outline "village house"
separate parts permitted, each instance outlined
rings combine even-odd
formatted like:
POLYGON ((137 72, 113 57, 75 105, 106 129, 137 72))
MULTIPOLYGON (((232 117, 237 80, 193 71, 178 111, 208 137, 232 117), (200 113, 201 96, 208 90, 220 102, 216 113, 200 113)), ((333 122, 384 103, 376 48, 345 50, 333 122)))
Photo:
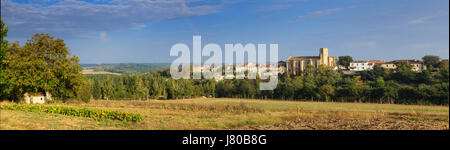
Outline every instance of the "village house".
POLYGON ((422 72, 422 71, 427 69, 426 65, 424 65, 423 61, 417 60, 396 60, 392 61, 383 63, 380 64, 381 67, 388 69, 396 69, 396 65, 395 64, 400 61, 407 61, 411 66, 412 64, 412 70, 416 72, 422 72))
POLYGON ((384 61, 378 60, 373 60, 369 61, 352 61, 349 66, 350 70, 353 71, 359 71, 372 70, 373 68, 373 66, 384 63, 384 61))
POLYGON ((30 92, 26 92, 24 95, 24 99, 27 105, 28 104, 43 104, 51 100, 52 100, 52 96, 49 92, 45 92, 45 94, 40 92, 36 93, 30 92))

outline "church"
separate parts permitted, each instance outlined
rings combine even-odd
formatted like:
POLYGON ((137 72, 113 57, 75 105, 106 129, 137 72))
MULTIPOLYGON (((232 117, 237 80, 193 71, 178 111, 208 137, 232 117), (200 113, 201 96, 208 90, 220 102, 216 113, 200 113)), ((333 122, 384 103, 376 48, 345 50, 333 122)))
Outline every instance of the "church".
POLYGON ((286 72, 287 76, 296 76, 301 74, 305 68, 305 66, 310 65, 315 69, 316 69, 322 64, 328 66, 328 68, 333 69, 337 68, 337 58, 334 56, 329 56, 328 53, 328 48, 320 48, 319 56, 290 56, 286 61, 286 72))

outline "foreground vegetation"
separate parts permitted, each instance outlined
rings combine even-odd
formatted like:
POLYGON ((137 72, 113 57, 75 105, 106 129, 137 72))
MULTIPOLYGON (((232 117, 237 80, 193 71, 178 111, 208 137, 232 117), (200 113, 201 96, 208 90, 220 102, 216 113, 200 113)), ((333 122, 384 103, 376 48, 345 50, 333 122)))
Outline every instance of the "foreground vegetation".
POLYGON ((2 110, 12 110, 32 112, 39 112, 52 113, 73 116, 86 117, 91 118, 97 120, 101 120, 108 119, 124 121, 131 121, 135 122, 142 121, 144 118, 139 114, 128 113, 124 113, 119 111, 101 110, 97 110, 82 108, 77 108, 61 106, 56 106, 34 105, 21 105, 13 104, 11 105, 1 105, 0 108, 2 110))
POLYGON ((56 103, 47 105, 102 110, 109 110, 140 114, 146 119, 140 122, 126 122, 115 120, 97 120, 84 117, 38 112, 29 112, 14 110, 1 110, 0 129, 129 129, 133 130, 138 129, 222 129, 243 129, 258 130, 262 129, 301 130, 341 129, 362 130, 401 129, 412 130, 449 129, 449 106, 429 106, 385 104, 347 103, 283 101, 215 98, 217 99, 198 99, 170 100, 162 101, 158 100, 140 101, 136 100, 118 101, 95 100, 88 103, 78 102, 56 103))

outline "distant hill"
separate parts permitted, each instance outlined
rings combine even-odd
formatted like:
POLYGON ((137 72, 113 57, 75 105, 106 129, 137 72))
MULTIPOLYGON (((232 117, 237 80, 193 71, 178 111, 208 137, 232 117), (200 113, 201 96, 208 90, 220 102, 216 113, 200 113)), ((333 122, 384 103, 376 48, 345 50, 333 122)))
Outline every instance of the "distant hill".
POLYGON ((83 69, 84 70, 91 70, 94 72, 107 72, 123 74, 141 73, 145 73, 156 70, 168 68, 170 67, 170 63, 119 63, 117 64, 80 64, 80 65, 83 69))

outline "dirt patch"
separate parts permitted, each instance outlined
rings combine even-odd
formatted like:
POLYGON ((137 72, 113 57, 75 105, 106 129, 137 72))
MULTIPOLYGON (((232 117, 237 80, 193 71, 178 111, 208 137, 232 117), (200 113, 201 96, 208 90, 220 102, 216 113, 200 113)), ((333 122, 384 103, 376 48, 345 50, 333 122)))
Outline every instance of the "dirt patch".
POLYGON ((448 117, 437 117, 425 118, 424 116, 407 114, 396 114, 390 113, 388 114, 364 115, 356 113, 343 113, 329 112, 327 113, 321 112, 317 114, 310 114, 299 116, 284 117, 285 122, 279 124, 268 126, 249 126, 248 129, 263 130, 269 130, 273 129, 284 130, 449 130, 449 121, 448 117))

